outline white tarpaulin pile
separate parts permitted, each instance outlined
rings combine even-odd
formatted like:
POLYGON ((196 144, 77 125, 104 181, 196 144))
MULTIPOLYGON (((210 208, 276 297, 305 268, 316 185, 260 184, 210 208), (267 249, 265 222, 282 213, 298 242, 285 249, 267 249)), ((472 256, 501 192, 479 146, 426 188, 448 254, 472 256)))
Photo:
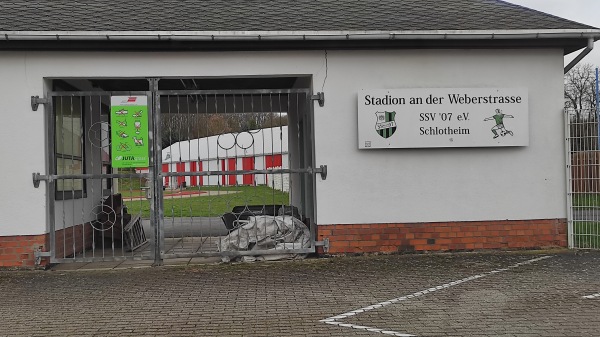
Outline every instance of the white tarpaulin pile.
MULTIPOLYGON (((253 216, 248 218, 248 223, 234 230, 228 235, 220 239, 219 246, 219 250, 223 252, 228 251, 238 251, 269 250, 278 251, 290 249, 301 249, 310 247, 310 233, 308 227, 301 221, 289 215, 283 216, 253 216)), ((269 260, 274 260, 300 258, 305 257, 305 254, 283 254, 273 254, 253 256, 243 256, 242 261, 269 260)), ((223 260, 228 261, 227 256, 223 260)))

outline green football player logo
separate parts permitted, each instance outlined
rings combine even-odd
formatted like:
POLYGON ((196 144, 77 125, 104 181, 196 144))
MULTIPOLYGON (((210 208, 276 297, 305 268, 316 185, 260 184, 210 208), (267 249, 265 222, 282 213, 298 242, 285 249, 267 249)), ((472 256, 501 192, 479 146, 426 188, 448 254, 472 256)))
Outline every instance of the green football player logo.
POLYGON ((514 118, 514 116, 502 113, 502 110, 498 109, 495 110, 496 114, 492 116, 485 119, 483 120, 486 121, 493 120, 497 123, 496 124, 491 130, 494 134, 493 139, 498 138, 499 136, 498 131, 500 131, 500 135, 504 137, 507 134, 513 136, 513 132, 509 130, 506 129, 504 125, 504 118, 514 118))

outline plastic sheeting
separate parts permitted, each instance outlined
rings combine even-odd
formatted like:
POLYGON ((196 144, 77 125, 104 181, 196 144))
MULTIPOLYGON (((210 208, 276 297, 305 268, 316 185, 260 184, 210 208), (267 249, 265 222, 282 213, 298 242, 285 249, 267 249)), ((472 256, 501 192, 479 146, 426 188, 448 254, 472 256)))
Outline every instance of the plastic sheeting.
MULTIPOLYGON (((233 251, 272 250, 273 252, 292 249, 301 249, 310 247, 310 232, 307 226, 301 221, 289 215, 283 216, 252 216, 248 218, 248 223, 241 226, 220 239, 219 248, 220 252, 233 251)), ((242 256, 240 260, 249 262, 259 260, 274 260, 302 258, 307 254, 296 254, 286 253, 278 254, 274 254, 250 256, 242 256)), ((230 258, 225 256, 223 260, 227 262, 230 258)))

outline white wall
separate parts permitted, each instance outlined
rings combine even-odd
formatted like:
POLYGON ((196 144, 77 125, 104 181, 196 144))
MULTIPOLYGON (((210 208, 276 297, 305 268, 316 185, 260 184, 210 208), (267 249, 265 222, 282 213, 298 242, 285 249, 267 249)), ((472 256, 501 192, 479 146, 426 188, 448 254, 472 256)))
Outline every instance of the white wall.
POLYGON ((15 235, 38 234, 47 232, 45 187, 43 182, 38 190, 32 186, 31 172, 45 172, 45 126, 43 106, 34 113, 30 106, 30 97, 34 95, 44 96, 44 78, 94 77, 203 76, 293 75, 313 74, 317 80, 324 77, 324 52, 284 52, 168 53, 40 52, 2 52, 0 54, 0 115, 5 122, 0 126, 1 157, 4 161, 0 177, 3 189, 0 199, 0 235, 15 235))
MULTIPOLYGON (((329 174, 326 181, 317 180, 318 223, 358 223, 550 218, 565 217, 565 186, 562 113, 562 52, 558 50, 528 51, 524 50, 466 51, 440 50, 412 51, 328 51, 328 78, 324 86, 326 105, 322 108, 315 104, 316 165, 328 164, 329 174), (530 95, 530 146, 525 148, 497 149, 443 149, 358 151, 357 146, 357 91, 362 88, 410 88, 414 87, 528 87, 530 95)), ((0 127, 1 153, 4 163, 0 177, 3 189, 0 200, 0 235, 37 234, 46 232, 45 187, 32 188, 31 172, 45 172, 45 130, 43 108, 34 113, 30 107, 30 96, 44 94, 43 77, 241 76, 254 75, 312 75, 315 91, 321 91, 325 74, 325 60, 323 51, 291 52, 134 53, 0 52, 0 114, 4 121, 0 127)))
POLYGON ((329 52, 329 75, 325 86, 326 108, 315 112, 317 143, 316 156, 318 164, 328 164, 328 180, 317 182, 318 218, 320 224, 349 223, 421 222, 559 218, 566 218, 566 197, 563 113, 563 58, 560 50, 527 51, 523 50, 468 51, 432 50, 428 51, 329 52), (419 88, 447 87, 525 87, 529 89, 530 115, 530 146, 517 148, 407 149, 358 151, 357 146, 357 91, 362 88, 419 88))
POLYGON ((0 235, 40 234, 45 232, 46 214, 45 188, 42 183, 39 189, 34 189, 32 181, 32 173, 36 172, 45 173, 45 126, 43 106, 37 111, 32 111, 30 104, 30 96, 36 95, 43 96, 44 90, 44 84, 41 77, 29 77, 27 70, 28 61, 24 53, 12 53, 0 52, 0 116, 3 120, 0 124, 0 157, 2 161, 0 175, 0 235))

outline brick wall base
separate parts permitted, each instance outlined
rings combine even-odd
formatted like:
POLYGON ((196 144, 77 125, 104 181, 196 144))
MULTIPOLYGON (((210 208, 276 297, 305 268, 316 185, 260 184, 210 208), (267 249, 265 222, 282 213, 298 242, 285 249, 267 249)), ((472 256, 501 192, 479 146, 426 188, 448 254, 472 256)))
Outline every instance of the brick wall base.
MULTIPOLYGON (((0 236, 0 268, 35 268, 35 251, 48 251, 50 246, 49 242, 50 238, 48 233, 39 235, 0 236)), ((93 242, 92 237, 93 229, 89 223, 84 225, 79 225, 56 231, 55 239, 56 243, 56 258, 62 258, 70 257, 87 249, 91 248, 93 242)), ((42 258, 39 267, 43 267, 49 264, 48 258, 42 258)))
POLYGON ((42 251, 46 251, 47 237, 46 233, 41 235, 6 236, 0 236, 0 268, 4 267, 33 268, 35 265, 35 259, 34 252, 37 250, 42 251))
POLYGON ((543 219, 541 220, 520 220, 461 222, 391 224, 358 224, 318 225, 317 230, 318 241, 328 238, 330 247, 328 253, 332 254, 351 253, 431 251, 465 251, 487 249, 529 249, 553 247, 567 247, 567 224, 566 219, 543 219))
MULTIPOLYGON (((567 226, 566 219, 544 219, 540 220, 518 220, 466 222, 423 223, 401 224, 355 224, 321 225, 317 227, 318 241, 329 239, 329 254, 382 252, 443 251, 465 251, 487 249, 530 249, 552 247, 567 247, 567 226)), ((42 235, 0 236, 0 267, 34 268, 35 264, 34 251, 46 251, 49 247, 49 234, 42 235)), ((92 227, 88 224, 77 226, 56 232, 57 257, 67 257, 91 247, 92 227)), ((42 259, 42 266, 47 265, 48 259, 42 259)))

